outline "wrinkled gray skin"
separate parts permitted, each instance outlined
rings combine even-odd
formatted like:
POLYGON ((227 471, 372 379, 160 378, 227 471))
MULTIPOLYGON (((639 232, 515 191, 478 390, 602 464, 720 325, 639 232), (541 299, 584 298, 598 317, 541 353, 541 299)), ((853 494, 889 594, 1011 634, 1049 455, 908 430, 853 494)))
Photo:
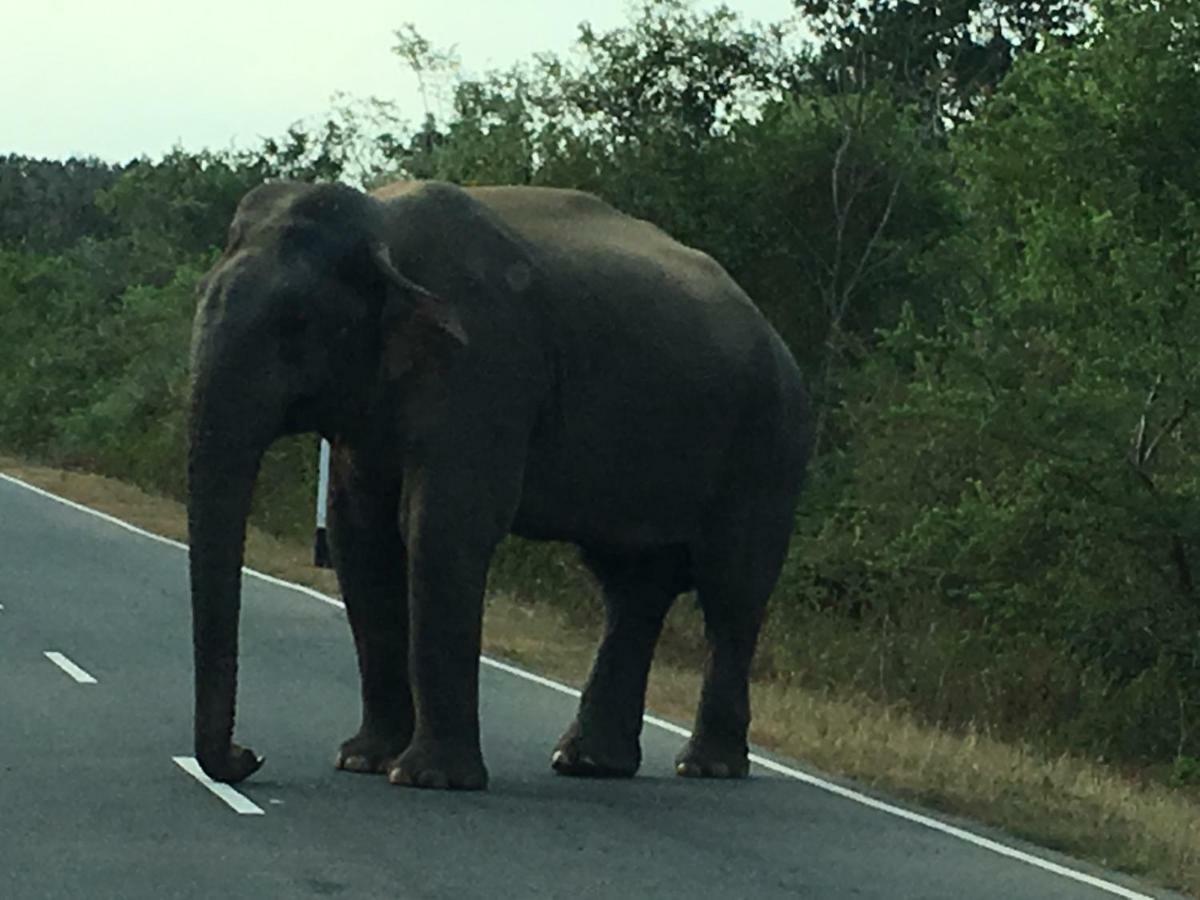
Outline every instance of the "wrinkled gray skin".
POLYGON ((281 434, 317 431, 332 442, 330 542, 358 654, 362 691, 362 728, 340 746, 336 765, 349 771, 386 773, 394 784, 482 789, 488 780, 479 744, 478 673, 484 584, 493 550, 506 534, 574 542, 603 588, 608 624, 577 714, 553 752, 552 766, 563 774, 629 776, 637 770, 647 674, 665 613, 679 592, 696 589, 710 649, 694 735, 677 757, 677 771, 688 776, 737 777, 747 773, 748 673, 766 602, 785 555, 808 450, 808 410, 797 367, 781 340, 726 272, 708 257, 580 192, 527 188, 460 188, 438 183, 402 183, 366 195, 339 185, 266 184, 245 196, 232 223, 227 250, 202 284, 193 337, 189 507, 196 688, 195 752, 212 778, 235 783, 258 769, 262 759, 233 743, 240 581, 246 518, 262 453, 281 434))

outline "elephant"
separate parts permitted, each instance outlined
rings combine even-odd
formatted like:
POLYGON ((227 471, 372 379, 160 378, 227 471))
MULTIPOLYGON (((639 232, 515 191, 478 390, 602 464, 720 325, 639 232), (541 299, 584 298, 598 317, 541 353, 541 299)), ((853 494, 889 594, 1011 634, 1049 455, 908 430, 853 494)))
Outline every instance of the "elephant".
POLYGON ((799 368, 782 339, 735 281, 709 256, 581 191, 529 186, 462 187, 438 181, 405 181, 367 193, 346 185, 268 182, 247 192, 235 212, 224 253, 200 282, 192 336, 188 448, 188 523, 195 682, 194 754, 212 779, 235 784, 260 768, 261 756, 233 742, 243 548, 252 493, 265 449, 281 435, 316 432, 331 443, 328 537, 361 675, 361 727, 336 753, 338 769, 387 775, 391 783, 430 788, 484 789, 489 778, 480 747, 479 674, 485 584, 493 552, 507 535, 572 543, 598 582, 605 607, 605 629, 574 719, 551 753, 558 774, 627 777, 638 771, 648 671, 665 616, 678 594, 694 591, 703 616, 707 655, 694 731, 675 761, 679 775, 728 779, 748 774, 749 671, 767 605, 787 553, 812 439, 812 410, 799 368))

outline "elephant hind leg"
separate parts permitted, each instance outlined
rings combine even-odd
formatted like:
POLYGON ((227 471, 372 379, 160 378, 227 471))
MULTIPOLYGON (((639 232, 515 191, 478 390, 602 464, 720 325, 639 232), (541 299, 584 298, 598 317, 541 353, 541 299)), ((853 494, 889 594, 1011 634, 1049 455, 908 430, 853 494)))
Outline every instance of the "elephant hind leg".
POLYGON ((741 513, 715 522, 703 549, 696 556, 704 562, 696 571, 697 598, 703 614, 708 651, 698 711, 692 736, 676 759, 677 774, 689 777, 744 777, 748 772, 748 731, 750 720, 749 678, 752 660, 769 598, 780 571, 792 526, 791 506, 777 499, 740 506, 741 513))
POLYGON ((666 614, 677 594, 690 587, 689 560, 685 547, 670 547, 631 553, 584 548, 583 559, 602 585, 606 614, 605 631, 582 696, 577 717, 561 737, 552 756, 553 769, 561 774, 612 777, 633 776, 641 762, 640 739, 645 702, 646 685, 653 654, 666 614))

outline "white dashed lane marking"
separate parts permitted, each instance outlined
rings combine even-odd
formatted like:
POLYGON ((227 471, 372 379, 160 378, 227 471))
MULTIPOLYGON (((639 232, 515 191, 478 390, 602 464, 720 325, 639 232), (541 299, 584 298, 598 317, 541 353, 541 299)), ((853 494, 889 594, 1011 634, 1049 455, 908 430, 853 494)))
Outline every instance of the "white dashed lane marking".
POLYGON ((95 678, 60 652, 54 651, 45 651, 44 655, 70 677, 80 684, 88 685, 98 683, 95 678))
POLYGON ((243 815, 263 815, 265 811, 236 790, 226 784, 213 781, 205 774, 194 757, 175 756, 173 760, 177 766, 192 777, 237 813, 243 815))

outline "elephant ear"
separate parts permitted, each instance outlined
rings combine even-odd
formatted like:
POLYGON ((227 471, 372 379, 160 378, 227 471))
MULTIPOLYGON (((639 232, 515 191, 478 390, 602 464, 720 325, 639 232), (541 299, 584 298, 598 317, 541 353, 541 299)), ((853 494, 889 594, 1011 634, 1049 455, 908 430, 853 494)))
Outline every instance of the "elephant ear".
POLYGON ((400 273, 393 264, 386 246, 377 243, 372 249, 372 261, 384 277, 388 287, 380 318, 383 351, 383 367, 389 378, 397 378, 409 372, 433 367, 441 370, 447 365, 453 353, 468 344, 468 338, 458 314, 453 305, 400 273))

